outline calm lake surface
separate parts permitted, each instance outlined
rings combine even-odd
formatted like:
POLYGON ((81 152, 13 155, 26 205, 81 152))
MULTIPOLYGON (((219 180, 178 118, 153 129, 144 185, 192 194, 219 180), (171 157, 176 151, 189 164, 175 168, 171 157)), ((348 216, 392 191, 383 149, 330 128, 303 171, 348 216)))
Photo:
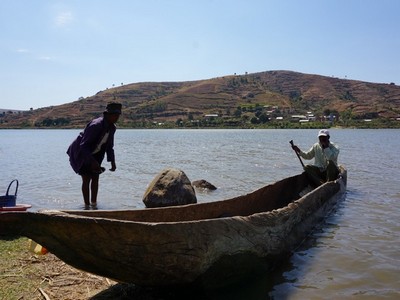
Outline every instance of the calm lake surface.
MULTIPOLYGON (((274 273, 229 290, 208 295, 213 299, 351 299, 400 298, 400 154, 400 130, 376 130, 332 129, 330 140, 340 146, 339 162, 348 168, 348 184, 346 197, 326 220, 294 254, 274 273)), ((208 193, 197 193, 198 202, 206 202, 229 198, 252 191, 265 185, 301 172, 301 165, 288 143, 292 139, 302 150, 308 150, 317 140, 317 130, 124 130, 118 129, 115 138, 115 149, 118 169, 115 173, 108 171, 101 175, 98 202, 98 209, 124 209, 144 208, 142 197, 148 185, 163 168, 172 167, 183 170, 191 180, 205 179, 218 187, 216 191, 208 193)), ((65 151, 80 130, 0 130, 0 161, 1 165, 0 182, 0 194, 4 195, 11 179, 19 179, 18 202, 32 204, 32 210, 47 209, 82 209, 83 203, 80 189, 81 179, 70 167, 65 151)), ((109 163, 104 161, 103 166, 110 168, 109 163)))

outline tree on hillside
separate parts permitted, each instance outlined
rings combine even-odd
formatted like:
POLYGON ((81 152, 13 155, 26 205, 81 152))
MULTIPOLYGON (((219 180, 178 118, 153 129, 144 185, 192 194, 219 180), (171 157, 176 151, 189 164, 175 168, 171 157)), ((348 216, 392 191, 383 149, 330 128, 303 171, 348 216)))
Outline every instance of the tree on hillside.
POLYGON ((235 110, 234 115, 235 117, 240 118, 242 114, 242 110, 241 107, 239 107, 235 110))
POLYGON ((260 114, 262 115, 258 115, 260 116, 258 117, 261 123, 265 123, 269 121, 269 120, 268 116, 264 113, 260 114))
POLYGON ((340 114, 340 118, 344 124, 345 126, 349 125, 350 121, 354 118, 353 117, 352 109, 348 109, 340 114))

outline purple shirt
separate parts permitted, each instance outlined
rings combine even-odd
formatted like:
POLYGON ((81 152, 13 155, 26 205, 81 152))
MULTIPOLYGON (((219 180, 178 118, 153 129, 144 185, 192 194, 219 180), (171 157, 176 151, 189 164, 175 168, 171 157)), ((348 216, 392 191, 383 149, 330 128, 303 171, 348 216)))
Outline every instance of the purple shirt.
POLYGON ((107 162, 115 161, 114 150, 113 148, 114 144, 114 135, 117 127, 113 124, 109 124, 103 117, 99 117, 99 118, 92 120, 71 144, 67 151, 71 166, 77 174, 84 164, 91 164, 95 159, 93 156, 93 152, 108 130, 109 134, 105 147, 103 146, 101 151, 103 155, 99 164, 103 160, 105 152, 107 155, 107 162))

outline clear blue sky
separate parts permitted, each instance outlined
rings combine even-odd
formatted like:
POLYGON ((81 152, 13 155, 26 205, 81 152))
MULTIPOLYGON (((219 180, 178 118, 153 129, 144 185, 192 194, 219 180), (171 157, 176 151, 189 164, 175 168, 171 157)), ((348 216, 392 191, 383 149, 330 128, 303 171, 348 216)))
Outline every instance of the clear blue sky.
POLYGON ((286 70, 374 82, 400 84, 400 1, 396 0, 242 0, 204 0, 200 1, 182 0, 115 0, 111 1, 89 0, 52 1, 47 0, 0 0, 0 108, 15 109, 36 108, 67 103, 116 85, 147 81, 180 81, 206 79, 235 73, 239 74, 273 70, 286 70))

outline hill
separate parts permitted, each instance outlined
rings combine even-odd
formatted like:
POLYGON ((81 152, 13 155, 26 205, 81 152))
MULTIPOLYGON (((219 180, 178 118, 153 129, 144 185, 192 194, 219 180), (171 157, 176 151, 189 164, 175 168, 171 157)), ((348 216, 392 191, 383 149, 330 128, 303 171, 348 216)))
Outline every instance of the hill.
POLYGON ((108 102, 115 101, 122 103, 124 109, 119 123, 119 127, 182 126, 198 126, 247 127, 259 125, 267 126, 285 123, 292 124, 301 122, 321 122, 327 120, 338 122, 345 127, 359 121, 371 121, 379 120, 385 127, 386 122, 397 124, 400 116, 400 87, 393 83, 381 84, 287 71, 268 71, 258 73, 227 76, 203 80, 182 82, 147 82, 128 84, 99 92, 95 95, 62 105, 42 108, 25 112, 3 113, 0 118, 0 128, 31 127, 82 128, 92 118, 100 115, 108 102))

